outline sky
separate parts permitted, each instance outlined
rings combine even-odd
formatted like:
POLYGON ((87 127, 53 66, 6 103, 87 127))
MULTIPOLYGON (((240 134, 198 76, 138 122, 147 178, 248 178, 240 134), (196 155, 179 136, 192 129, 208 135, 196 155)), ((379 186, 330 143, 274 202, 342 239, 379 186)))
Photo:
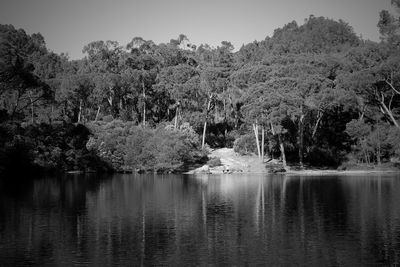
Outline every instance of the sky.
POLYGON ((68 53, 71 59, 83 58, 82 47, 92 41, 103 40, 114 40, 125 46, 134 37, 142 37, 147 40, 153 40, 156 44, 165 43, 181 34, 185 34, 193 44, 207 43, 216 48, 223 41, 230 41, 237 50, 244 44, 262 40, 272 35, 274 30, 294 20, 300 25, 311 15, 343 20, 353 27, 355 32, 363 38, 375 41, 380 40, 377 25, 379 18, 379 13, 382 9, 393 11, 389 0, 196 0, 40 0, 0 0, 0 24, 11 24, 18 28, 22 28, 29 34, 40 32, 44 36, 48 48, 57 53, 68 53))

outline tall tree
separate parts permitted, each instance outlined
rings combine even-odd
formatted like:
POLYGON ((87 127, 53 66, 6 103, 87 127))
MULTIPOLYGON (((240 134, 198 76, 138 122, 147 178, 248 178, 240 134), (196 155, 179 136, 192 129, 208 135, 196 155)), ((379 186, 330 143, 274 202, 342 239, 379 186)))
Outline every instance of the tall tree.
MULTIPOLYGON (((391 14, 386 10, 382 10, 380 13, 380 16, 378 24, 379 31, 381 35, 381 39, 391 45, 395 47, 399 48, 400 44, 400 17, 395 17, 395 15, 391 14)), ((399 11, 400 9, 400 2, 397 0, 392 0, 391 2, 394 7, 399 11)))
POLYGON ((13 118, 17 113, 23 113, 30 109, 31 119, 33 121, 35 103, 37 103, 43 100, 53 98, 53 93, 49 85, 37 75, 35 73, 34 59, 39 58, 47 54, 47 50, 45 46, 44 39, 40 34, 27 35, 23 29, 17 30, 12 25, 0 25, 0 94, 3 100, 1 104, 3 108, 7 109, 13 118))
POLYGON ((126 61, 129 67, 139 74, 137 76, 140 80, 140 86, 142 93, 139 103, 142 109, 142 125, 146 127, 146 118, 148 110, 147 106, 148 100, 148 90, 150 90, 152 85, 155 81, 156 74, 155 70, 157 67, 157 60, 154 54, 155 48, 155 44, 151 41, 147 41, 140 37, 134 37, 131 42, 126 45, 127 49, 130 50, 130 54, 126 61))

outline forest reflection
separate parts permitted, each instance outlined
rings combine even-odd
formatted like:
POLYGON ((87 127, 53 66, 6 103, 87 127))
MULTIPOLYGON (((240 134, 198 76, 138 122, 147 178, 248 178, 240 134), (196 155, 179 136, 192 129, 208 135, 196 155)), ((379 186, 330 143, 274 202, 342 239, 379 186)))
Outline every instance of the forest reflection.
POLYGON ((184 265, 221 264, 225 265, 264 264, 284 265, 293 264, 353 265, 376 264, 398 264, 400 260, 400 181, 398 176, 347 176, 317 177, 242 175, 200 176, 164 175, 119 175, 111 177, 74 177, 38 180, 27 186, 20 194, 2 186, 0 201, 0 265, 65 265, 78 264, 101 265, 184 265))

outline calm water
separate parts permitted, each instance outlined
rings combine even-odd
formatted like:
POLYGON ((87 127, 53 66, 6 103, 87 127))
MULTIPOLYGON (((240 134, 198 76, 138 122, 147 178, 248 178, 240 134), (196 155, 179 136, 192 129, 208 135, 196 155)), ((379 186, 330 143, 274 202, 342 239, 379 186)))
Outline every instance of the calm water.
POLYGON ((119 265, 124 266, 157 265, 184 266, 221 265, 260 265, 281 266, 296 265, 321 266, 400 265, 400 176, 354 176, 318 177, 237 175, 205 176, 198 177, 178 175, 158 176, 117 175, 110 177, 69 176, 60 178, 44 179, 16 187, 4 185, 0 187, 0 266, 102 266, 119 265))

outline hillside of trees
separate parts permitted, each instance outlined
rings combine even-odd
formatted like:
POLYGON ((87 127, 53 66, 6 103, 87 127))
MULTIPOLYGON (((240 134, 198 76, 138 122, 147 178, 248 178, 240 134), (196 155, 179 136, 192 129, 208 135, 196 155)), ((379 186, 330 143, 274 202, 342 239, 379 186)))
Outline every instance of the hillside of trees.
MULTIPOLYGON (((184 34, 166 43, 157 44, 136 36, 126 46, 114 41, 94 41, 83 47, 84 59, 70 60, 67 55, 50 52, 41 33, 29 35, 22 29, 16 29, 11 25, 0 25, 0 119, 1 123, 0 156, 2 162, 30 162, 49 169, 76 170, 102 169, 172 171, 179 169, 183 164, 204 158, 208 147, 234 147, 239 154, 256 153, 261 158, 281 158, 283 165, 314 166, 379 165, 400 162, 400 23, 394 15, 382 10, 378 24, 382 41, 378 43, 361 39, 346 22, 311 16, 300 26, 294 21, 274 31, 273 36, 243 46, 235 53, 231 42, 225 41, 215 48, 205 44, 194 46, 184 34)), ((9 168, 3 164, 0 172, 9 168)))

